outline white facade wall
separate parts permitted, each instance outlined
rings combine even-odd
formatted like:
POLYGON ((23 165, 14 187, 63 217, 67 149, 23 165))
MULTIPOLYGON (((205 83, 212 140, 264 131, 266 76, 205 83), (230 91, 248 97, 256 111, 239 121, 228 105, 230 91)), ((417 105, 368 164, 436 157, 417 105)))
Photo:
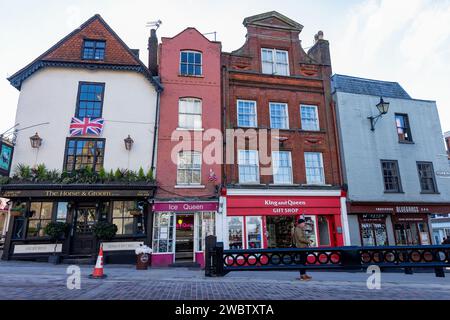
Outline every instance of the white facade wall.
POLYGON ((46 122, 49 124, 19 131, 17 137, 12 166, 12 172, 18 163, 30 165, 44 163, 48 169, 56 169, 62 172, 63 168, 66 140, 69 135, 69 126, 76 109, 79 82, 98 82, 105 83, 103 108, 104 128, 101 138, 106 138, 104 166, 107 171, 119 168, 137 170, 142 166, 146 172, 151 165, 157 93, 153 85, 141 74, 129 71, 95 70, 59 68, 46 68, 37 72, 22 83, 16 116, 16 123, 19 123, 18 129, 46 122), (38 151, 31 148, 29 137, 36 133, 43 139, 42 144, 38 151), (125 150, 124 140, 129 134, 134 141, 131 152, 125 150))

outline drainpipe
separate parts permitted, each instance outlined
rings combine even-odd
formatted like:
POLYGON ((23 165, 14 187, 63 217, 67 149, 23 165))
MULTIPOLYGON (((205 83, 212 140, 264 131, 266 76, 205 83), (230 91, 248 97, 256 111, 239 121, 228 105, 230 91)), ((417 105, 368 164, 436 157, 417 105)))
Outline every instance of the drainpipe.
POLYGON ((157 101, 156 105, 155 122, 154 129, 153 146, 152 155, 151 170, 153 171, 153 175, 156 180, 155 164, 156 148, 158 132, 159 119, 160 101, 160 95, 162 90, 160 87, 157 91, 157 101))

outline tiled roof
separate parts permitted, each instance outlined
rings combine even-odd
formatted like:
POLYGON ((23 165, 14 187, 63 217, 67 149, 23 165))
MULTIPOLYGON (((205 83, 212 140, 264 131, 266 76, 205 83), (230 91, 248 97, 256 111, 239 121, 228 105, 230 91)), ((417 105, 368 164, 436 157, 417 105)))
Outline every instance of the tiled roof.
POLYGON ((393 82, 374 80, 341 75, 336 74, 332 76, 331 83, 333 92, 337 91, 342 92, 383 97, 395 98, 404 99, 412 99, 409 95, 397 82, 393 82))

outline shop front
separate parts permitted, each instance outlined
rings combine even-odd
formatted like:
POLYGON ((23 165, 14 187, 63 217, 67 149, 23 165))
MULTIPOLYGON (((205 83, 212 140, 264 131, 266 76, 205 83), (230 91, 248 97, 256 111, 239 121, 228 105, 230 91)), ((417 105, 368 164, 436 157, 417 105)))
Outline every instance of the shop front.
POLYGON ((226 222, 228 235, 225 239, 225 247, 231 249, 288 248, 292 246, 292 232, 299 218, 306 219, 306 231, 309 238, 312 242, 311 247, 334 247, 343 245, 343 231, 341 218, 340 191, 322 192, 293 192, 288 190, 273 192, 269 190, 253 191, 227 189, 226 222))
POLYGON ((216 222, 218 207, 218 201, 210 202, 155 202, 153 206, 153 247, 152 266, 159 267, 163 267, 185 263, 189 264, 193 263, 204 267, 204 261, 205 238, 209 235, 216 235, 216 222))
POLYGON ((135 259, 134 249, 140 244, 149 243, 148 226, 152 226, 149 201, 153 196, 155 186, 123 186, 117 185, 113 187, 104 185, 68 186, 41 186, 35 185, 25 189, 16 188, 8 185, 1 188, 1 196, 10 198, 11 216, 5 243, 3 259, 44 260, 55 252, 64 260, 77 259, 90 259, 94 260, 101 242, 104 250, 106 263, 134 263, 135 259), (45 232, 45 227, 51 222, 67 222, 69 230, 66 235, 55 245, 45 232), (99 220, 109 222, 117 226, 117 233, 111 240, 99 239, 94 235, 93 228, 99 220))
POLYGON ((444 204, 429 204, 379 203, 374 204, 366 203, 348 203, 349 220, 350 220, 358 223, 350 223, 350 232, 353 233, 353 239, 357 239, 356 234, 359 236, 360 244, 356 240, 352 244, 366 246, 409 245, 429 245, 433 244, 433 240, 431 236, 432 231, 430 221, 431 215, 450 211, 450 205, 444 204))

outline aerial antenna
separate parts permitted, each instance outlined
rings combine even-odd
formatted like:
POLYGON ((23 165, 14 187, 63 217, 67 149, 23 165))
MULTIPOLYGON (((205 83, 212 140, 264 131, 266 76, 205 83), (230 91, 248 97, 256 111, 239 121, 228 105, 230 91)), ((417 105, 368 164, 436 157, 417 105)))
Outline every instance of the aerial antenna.
POLYGON ((162 23, 162 21, 161 20, 157 20, 155 21, 151 21, 146 23, 146 27, 156 27, 156 31, 159 28, 162 23))
POLYGON ((213 32, 205 33, 202 35, 206 35, 204 36, 213 34, 214 36, 214 41, 218 41, 216 40, 216 36, 217 32, 215 31, 213 32))

